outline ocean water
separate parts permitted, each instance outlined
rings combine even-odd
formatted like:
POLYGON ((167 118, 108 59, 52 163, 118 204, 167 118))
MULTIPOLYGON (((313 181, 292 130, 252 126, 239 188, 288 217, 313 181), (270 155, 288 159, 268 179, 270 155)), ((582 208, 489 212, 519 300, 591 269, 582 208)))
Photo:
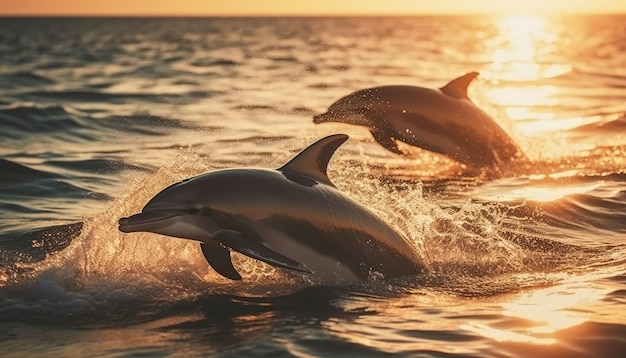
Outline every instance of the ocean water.
POLYGON ((0 356, 225 356, 344 356, 619 357, 626 346, 626 17, 622 16, 512 17, 273 18, 0 18, 0 356), (310 286, 282 271, 234 253, 234 263, 245 279, 236 283, 223 278, 209 268, 195 243, 153 234, 120 234, 117 219, 139 211, 154 194, 173 182, 211 170, 233 167, 279 167, 305 146, 333 132, 351 135, 330 163, 329 176, 350 197, 372 210, 420 249, 430 273, 400 280, 377 279, 346 287, 310 286), (375 143, 366 129, 342 124, 313 124, 312 118, 342 96, 363 88, 392 84, 438 87, 472 70, 482 74, 470 87, 470 97, 515 139, 531 162, 470 174, 469 169, 442 156, 414 148, 408 158, 389 153, 375 143))

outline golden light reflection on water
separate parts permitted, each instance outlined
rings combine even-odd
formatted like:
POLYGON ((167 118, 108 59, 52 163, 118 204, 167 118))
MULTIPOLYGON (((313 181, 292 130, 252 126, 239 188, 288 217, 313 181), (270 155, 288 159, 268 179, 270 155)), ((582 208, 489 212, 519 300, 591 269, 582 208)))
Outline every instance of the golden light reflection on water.
POLYGON ((522 106, 545 105, 547 106, 556 104, 552 98, 558 91, 558 87, 545 85, 543 86, 519 87, 513 86, 504 86, 496 88, 492 88, 485 91, 485 95, 499 103, 500 105, 511 106, 522 106))
MULTIPOLYGON (((587 125, 592 124, 604 123, 617 120, 623 116, 623 113, 605 114, 590 116, 577 116, 565 118, 554 118, 554 114, 550 114, 542 116, 533 113, 533 119, 524 121, 516 124, 516 129, 521 133, 528 135, 533 135, 546 134, 551 135, 557 132, 567 131, 587 125)), ((510 118, 525 118, 521 113, 530 114, 528 111, 524 111, 506 110, 510 118)))
MULTIPOLYGON (((495 31, 494 37, 486 41, 488 65, 481 71, 481 75, 497 84, 484 89, 483 94, 486 102, 495 104, 502 109, 502 113, 514 123, 514 133, 528 137, 541 137, 594 122, 595 120, 583 117, 559 119, 563 114, 553 110, 561 107, 560 98, 563 94, 563 88, 543 81, 572 71, 572 65, 564 61, 560 55, 565 37, 564 25, 558 18, 533 14, 511 14, 494 19, 495 31), (550 108, 546 111, 541 109, 550 108)), ((533 154, 533 147, 536 143, 527 141, 524 150, 530 158, 559 156, 558 149, 541 145, 541 153, 533 154)), ((547 196, 540 190, 529 193, 515 193, 518 195, 547 196)))
POLYGON ((505 327, 497 327, 480 322, 471 322, 461 326, 461 328, 500 342, 512 342, 545 345, 553 344, 558 342, 556 335, 559 331, 579 325, 588 320, 584 306, 592 305, 610 293, 610 289, 585 282, 582 283, 571 283, 524 293, 517 296, 512 300, 501 304, 502 315, 513 318, 520 318, 524 320, 523 324, 515 320, 513 324, 500 324, 505 327))
POLYGON ((480 323, 472 323, 461 326, 461 328, 478 334, 486 338, 492 339, 501 342, 532 343, 530 344, 547 345, 557 343, 557 340, 553 338, 548 338, 536 337, 522 333, 518 333, 492 327, 488 325, 480 323))
POLYGON ((604 182, 584 183, 573 183, 568 181, 568 177, 574 176, 579 172, 576 170, 567 170, 569 171, 555 173, 547 175, 533 175, 522 180, 529 181, 529 183, 522 185, 517 184, 517 179, 506 179, 486 184, 478 189, 476 196, 482 199, 508 202, 512 201, 523 200, 542 202, 546 202, 555 201, 570 195, 583 194, 588 193, 604 185, 604 182))
POLYGON ((546 61, 541 61, 540 57, 553 52, 560 38, 559 34, 550 18, 536 15, 522 14, 514 14, 499 18, 495 23, 499 35, 489 44, 493 50, 490 68, 485 73, 490 77, 503 79, 511 81, 529 81, 558 76, 571 71, 571 64, 550 63, 546 61))
POLYGON ((569 195, 582 194, 589 192, 601 186, 603 183, 594 183, 590 184, 581 184, 568 186, 564 187, 560 186, 547 186, 543 187, 539 186, 531 187, 531 186, 513 190, 507 193, 507 201, 517 200, 519 199, 543 202, 555 201, 569 195))
POLYGON ((552 54, 558 52, 561 45, 561 30, 553 18, 538 15, 522 14, 512 14, 495 19, 496 35, 487 42, 490 64, 481 72, 484 77, 497 81, 507 81, 507 82, 485 90, 484 95, 487 102, 494 103, 503 108, 507 118, 516 121, 515 132, 524 135, 535 135, 552 130, 557 130, 559 125, 570 127, 586 123, 581 120, 566 123, 553 120, 558 117, 558 113, 538 113, 534 108, 541 107, 557 108, 560 87, 535 82, 565 74, 572 70, 572 65, 568 63, 559 63, 552 60, 552 54))

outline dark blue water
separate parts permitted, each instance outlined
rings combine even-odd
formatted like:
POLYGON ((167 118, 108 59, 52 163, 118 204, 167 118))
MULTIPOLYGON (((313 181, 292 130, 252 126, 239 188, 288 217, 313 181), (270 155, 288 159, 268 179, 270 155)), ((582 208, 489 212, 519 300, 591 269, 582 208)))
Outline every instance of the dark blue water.
POLYGON ((0 18, 0 356, 387 356, 620 356, 626 346, 626 76, 626 18, 618 16, 580 16, 556 18, 508 17, 128 19, 0 18), (211 170, 230 167, 278 167, 313 140, 332 133, 348 133, 351 137, 331 162, 328 174, 341 190, 376 213, 419 248, 432 273, 400 280, 372 280, 348 287, 311 286, 307 280, 234 253, 234 264, 245 278, 241 282, 228 281, 209 269, 196 244, 153 234, 121 234, 117 228, 117 219, 139 211, 152 196, 172 182, 211 170), (472 100, 495 118, 518 143, 531 162, 477 174, 439 155, 415 149, 408 159, 382 150, 365 129, 341 124, 314 125, 311 118, 343 95, 364 88, 392 83, 436 87, 472 70, 482 74, 469 90, 472 100))

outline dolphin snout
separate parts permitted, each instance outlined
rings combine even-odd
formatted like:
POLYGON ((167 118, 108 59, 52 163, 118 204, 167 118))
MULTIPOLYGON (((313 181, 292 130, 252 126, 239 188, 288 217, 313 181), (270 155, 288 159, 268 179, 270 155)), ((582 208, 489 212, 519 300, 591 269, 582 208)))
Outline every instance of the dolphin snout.
POLYGON ((313 123, 317 124, 325 122, 332 121, 332 117, 329 114, 329 112, 324 113, 315 115, 314 115, 313 119, 313 123))
POLYGON ((342 123, 365 126, 371 126, 372 122, 370 118, 370 111, 362 108, 346 108, 342 107, 338 108, 332 108, 332 106, 327 112, 313 116, 313 123, 317 124, 322 123, 333 122, 342 123))
POLYGON ((183 215, 179 213, 155 212, 142 212, 118 220, 119 225, 118 229, 123 232, 150 231, 168 225, 173 220, 175 220, 183 215))

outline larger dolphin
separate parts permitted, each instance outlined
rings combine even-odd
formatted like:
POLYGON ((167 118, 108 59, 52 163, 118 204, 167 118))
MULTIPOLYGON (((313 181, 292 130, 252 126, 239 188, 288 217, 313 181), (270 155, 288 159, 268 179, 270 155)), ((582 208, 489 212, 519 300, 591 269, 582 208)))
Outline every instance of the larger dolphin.
POLYGON ((513 139, 487 114, 472 103, 467 94, 468 85, 478 76, 478 72, 472 72, 453 80, 440 89, 434 89, 411 86, 386 86, 364 89, 345 96, 331 105, 326 113, 314 116, 314 123, 331 122, 339 122, 369 127, 374 139, 385 148, 393 153, 404 154, 397 145, 397 140, 434 152, 443 154, 471 168, 480 167, 495 167, 524 155, 513 139))
POLYGON ((149 201, 140 213, 119 220, 119 230, 125 233, 143 231, 199 241, 206 260, 218 273, 232 280, 242 279, 232 264, 229 249, 275 266, 311 274, 324 282, 343 283, 366 279, 377 272, 389 278, 421 273, 425 265, 414 248, 400 235, 370 211, 341 193, 329 179, 326 172, 328 163, 336 149, 348 139, 348 135, 332 135, 318 141, 305 149, 285 165, 276 170, 243 168, 214 171, 181 181, 164 189, 149 201))

